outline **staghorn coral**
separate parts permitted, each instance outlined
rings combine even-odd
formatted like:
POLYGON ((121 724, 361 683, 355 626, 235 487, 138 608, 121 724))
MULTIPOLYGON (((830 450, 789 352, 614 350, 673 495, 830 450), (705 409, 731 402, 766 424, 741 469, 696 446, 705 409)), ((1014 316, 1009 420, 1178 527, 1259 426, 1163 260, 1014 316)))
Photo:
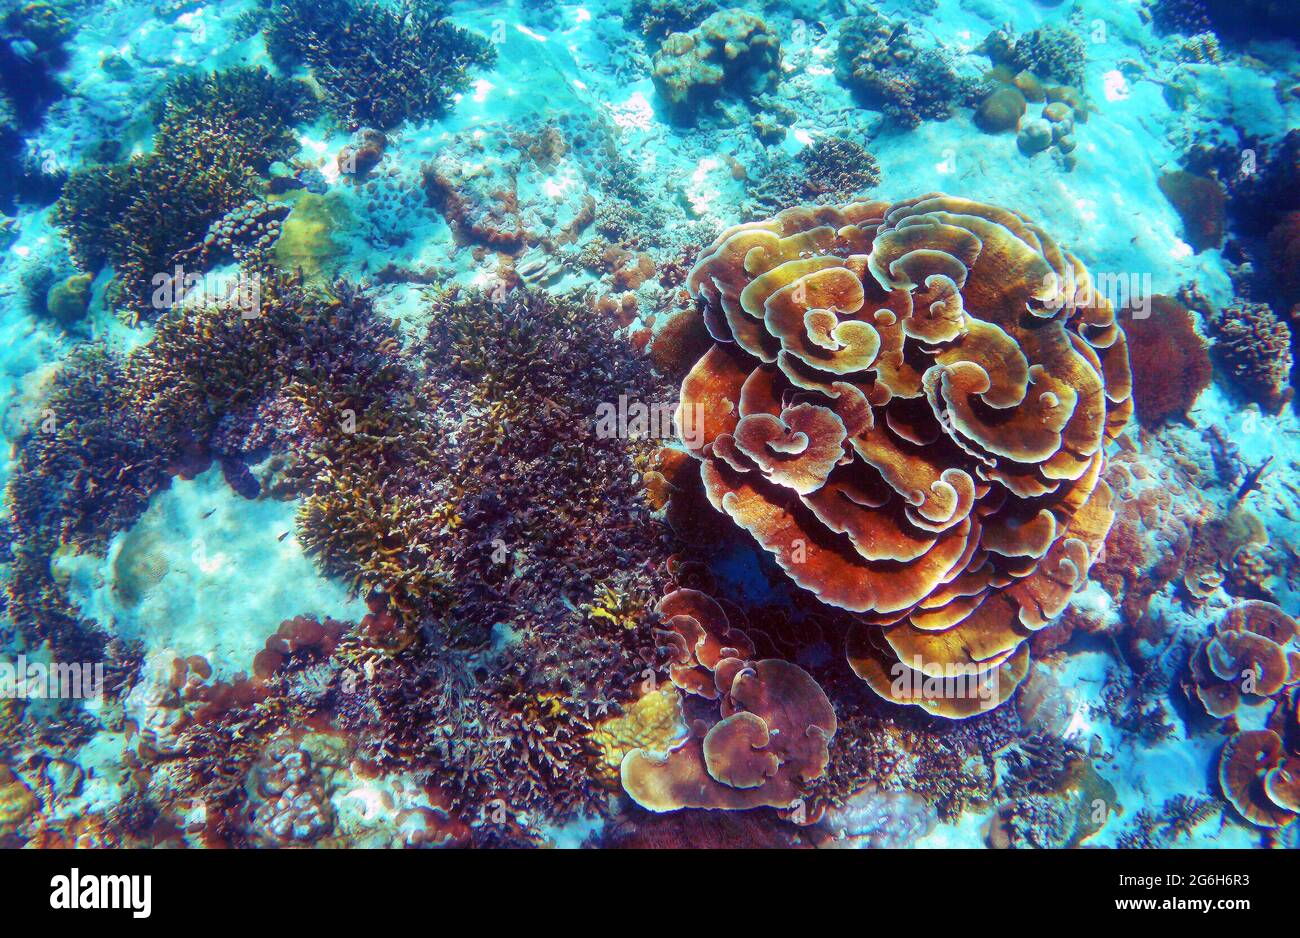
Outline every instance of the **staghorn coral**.
MULTIPOLYGON (((403 392, 400 370, 394 368, 396 342, 391 324, 375 319, 371 305, 345 290, 333 296, 305 292, 296 277, 267 274, 258 281, 259 315, 249 319, 240 300, 176 308, 161 318, 151 339, 125 357, 91 348, 73 355, 59 371, 46 404, 46 419, 24 439, 6 494, 14 522, 17 575, 8 585, 11 611, 20 630, 37 642, 47 640, 77 660, 101 660, 104 640, 75 620, 49 567, 58 549, 102 549, 114 532, 132 524, 172 474, 193 475, 219 457, 235 471, 252 453, 293 452, 299 492, 314 475, 311 452, 326 449, 322 439, 346 438, 347 411, 354 410, 364 431, 367 417, 403 392)), ((360 441, 352 452, 366 452, 360 441)))
POLYGON ((712 14, 693 30, 669 34, 653 58, 651 76, 657 93, 674 122, 694 124, 704 110, 726 93, 746 97, 774 89, 780 78, 780 41, 776 34, 757 16, 738 9, 728 9, 712 14))
POLYGON ((262 68, 239 68, 207 76, 180 79, 168 86, 159 107, 156 150, 122 163, 84 168, 71 174, 56 208, 55 218, 67 237, 74 260, 83 270, 93 273, 106 263, 114 267, 116 300, 134 317, 153 319, 171 302, 158 299, 159 278, 171 277, 175 268, 201 256, 211 227, 254 197, 260 188, 257 172, 292 151, 296 143, 286 131, 311 111, 303 83, 274 78, 262 68))
POLYGON ((468 69, 477 65, 492 65, 496 52, 487 41, 447 22, 445 4, 401 0, 393 5, 366 0, 282 0, 272 9, 266 31, 267 46, 275 60, 282 63, 305 62, 317 79, 332 110, 351 130, 365 125, 386 131, 403 121, 437 116, 449 106, 452 96, 469 85, 468 69))
POLYGON ((879 165, 873 156, 857 143, 838 137, 827 137, 816 141, 799 155, 804 168, 803 198, 821 201, 845 201, 863 193, 880 182, 879 165))
POLYGON ((1084 581, 1111 524, 1111 489, 1102 478, 1105 442, 1120 432, 1132 409, 1126 342, 1107 301, 1092 297, 1087 270, 1022 215, 963 199, 932 195, 906 201, 788 209, 771 220, 728 228, 705 252, 687 282, 717 342, 683 380, 677 424, 694 430, 682 440, 697 461, 708 502, 750 534, 792 580, 828 605, 864 615, 848 640, 852 668, 882 697, 953 718, 969 717, 1006 701, 1029 667, 1028 638, 1059 615, 1084 581))

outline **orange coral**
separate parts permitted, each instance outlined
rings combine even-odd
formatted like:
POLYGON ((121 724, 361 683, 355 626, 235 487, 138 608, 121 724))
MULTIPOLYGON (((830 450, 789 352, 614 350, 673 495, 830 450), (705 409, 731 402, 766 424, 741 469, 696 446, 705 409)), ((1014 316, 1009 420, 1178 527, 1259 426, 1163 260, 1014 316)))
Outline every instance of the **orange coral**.
POLYGON ((1103 479, 1104 444, 1124 427, 1132 407, 1126 339, 1109 304, 1094 291, 1086 268, 1017 212, 935 193, 897 203, 870 202, 791 208, 766 221, 732 227, 706 250, 687 280, 716 342, 683 380, 678 420, 686 447, 698 459, 707 500, 753 536, 797 585, 867 621, 849 641, 850 665, 882 697, 959 719, 1004 701, 1028 670, 1027 638, 1059 615, 1084 581, 1112 523, 1111 490, 1103 479))

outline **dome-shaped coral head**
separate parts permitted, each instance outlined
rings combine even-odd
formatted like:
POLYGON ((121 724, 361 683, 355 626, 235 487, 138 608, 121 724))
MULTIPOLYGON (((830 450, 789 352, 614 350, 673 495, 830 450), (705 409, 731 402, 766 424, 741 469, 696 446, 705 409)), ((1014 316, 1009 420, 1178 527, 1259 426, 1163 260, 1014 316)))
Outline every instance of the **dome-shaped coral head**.
POLYGON ((1131 413, 1131 381, 1125 335, 1082 264, 1017 212, 936 193, 896 203, 870 202, 786 209, 770 220, 731 227, 703 254, 687 281, 716 343, 684 378, 677 418, 681 442, 698 461, 709 502, 752 535, 798 586, 864 620, 849 638, 850 665, 882 697, 951 718, 969 717, 1006 701, 1029 667, 1027 638, 1061 613, 1097 558, 1112 521, 1112 492, 1103 479, 1104 445, 1121 431, 1131 413))

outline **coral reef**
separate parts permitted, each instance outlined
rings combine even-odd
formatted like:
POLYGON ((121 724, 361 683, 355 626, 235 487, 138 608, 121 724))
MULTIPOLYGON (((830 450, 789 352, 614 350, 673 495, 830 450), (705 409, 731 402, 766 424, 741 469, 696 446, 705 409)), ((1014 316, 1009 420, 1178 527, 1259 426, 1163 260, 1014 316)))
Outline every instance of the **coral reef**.
POLYGON ((55 212, 70 244, 73 257, 82 269, 92 273, 107 263, 114 268, 117 302, 135 318, 153 319, 178 299, 173 294, 159 301, 159 284, 175 277, 174 271, 202 252, 211 227, 255 196, 260 185, 257 172, 295 147, 287 129, 310 111, 310 100, 302 83, 274 78, 263 69, 237 68, 210 76, 179 79, 168 87, 160 106, 155 150, 122 163, 84 168, 71 174, 55 212))
POLYGON ((1226 743, 1220 756, 1219 779, 1223 794, 1241 816, 1259 828, 1276 828, 1290 825, 1300 814, 1300 757, 1285 748, 1281 735, 1269 729, 1238 732, 1226 743))
POLYGON ((1082 78, 1086 60, 1086 47, 1082 39, 1068 27, 1049 25, 1018 37, 1004 29, 995 31, 986 37, 979 50, 990 57, 995 64, 1003 66, 1014 72, 1027 72, 1044 80, 1055 81, 1074 88, 1082 88, 1082 78))
POLYGON ((810 675, 797 665, 778 659, 750 660, 755 650, 743 631, 733 628, 724 609, 699 590, 679 589, 665 596, 655 608, 666 624, 659 641, 672 649, 670 674, 675 685, 688 694, 719 702, 720 718, 693 721, 689 737, 663 754, 634 749, 624 757, 619 771, 624 790, 641 806, 656 812, 693 808, 740 810, 760 806, 793 808, 803 785, 819 776, 826 766, 837 723, 829 699, 810 675))
POLYGON ((666 37, 653 59, 652 77, 657 94, 673 121, 689 124, 696 122, 711 104, 726 94, 748 98, 774 88, 780 80, 780 38, 758 16, 736 9, 726 9, 713 14, 689 32, 675 32, 666 37))
POLYGON ((887 117, 903 128, 914 127, 927 120, 947 120, 954 106, 965 101, 972 90, 956 76, 945 57, 938 51, 917 46, 905 22, 894 22, 877 13, 866 16, 848 18, 841 23, 836 58, 836 74, 862 101, 865 106, 883 111, 887 117))
POLYGON ((1225 307, 1212 322, 1215 339, 1213 354, 1244 394, 1274 412, 1281 409, 1291 398, 1294 392, 1290 382, 1293 365, 1291 328, 1275 314, 1268 304, 1245 301, 1225 307))
POLYGON ((1200 395, 1212 382, 1212 367, 1207 342, 1198 333, 1194 317, 1188 309, 1171 297, 1156 295, 1150 298, 1149 315, 1142 318, 1130 317, 1124 323, 1133 375, 1133 397, 1137 418, 1143 427, 1154 429, 1172 419, 1184 419, 1200 395))
POLYGON ((1006 700, 1029 668, 1028 638, 1059 615, 1085 579, 1112 522, 1111 489, 1103 479, 1103 443, 1120 432, 1132 408, 1125 338, 1107 301, 1090 295, 1087 270, 1029 221, 1012 212, 962 199, 933 195, 902 202, 788 209, 771 220, 729 228, 701 257, 688 283, 717 342, 684 379, 677 420, 710 504, 752 535, 793 582, 831 606, 867 615, 848 640, 852 668, 883 698, 958 719, 988 710, 1006 700))
POLYGON ((469 86, 469 68, 493 64, 496 52, 487 41, 449 23, 442 3, 419 3, 406 0, 391 5, 367 0, 281 0, 273 7, 266 31, 267 47, 278 62, 305 62, 317 80, 331 109, 350 130, 365 126, 386 130, 404 121, 437 116, 449 106, 453 95, 469 86))
POLYGON ((1222 719, 1232 716, 1245 698, 1256 701, 1282 694, 1286 688, 1300 682, 1300 625, 1274 604, 1260 601, 1247 601, 1232 607, 1221 619, 1213 635, 1202 642, 1192 657, 1185 687, 1189 697, 1196 699, 1211 717, 1222 719))
POLYGON ((1160 190, 1175 208, 1183 222, 1184 238, 1196 252, 1223 247, 1225 233, 1227 196, 1221 184, 1216 180, 1205 178, 1183 170, 1177 170, 1163 174, 1159 181, 1160 190))

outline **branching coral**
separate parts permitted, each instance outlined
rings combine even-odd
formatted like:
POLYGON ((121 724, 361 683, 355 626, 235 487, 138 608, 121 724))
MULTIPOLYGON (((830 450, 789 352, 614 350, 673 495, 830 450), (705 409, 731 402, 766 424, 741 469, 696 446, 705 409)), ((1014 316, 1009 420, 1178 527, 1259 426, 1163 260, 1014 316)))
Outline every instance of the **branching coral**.
POLYGON ((966 98, 972 89, 958 78, 943 55, 934 50, 921 48, 912 39, 906 23, 895 23, 875 12, 868 16, 847 18, 842 24, 836 62, 837 76, 861 98, 866 106, 883 111, 889 118, 905 128, 914 127, 926 120, 947 120, 953 106, 966 98))
POLYGON ((1293 391, 1289 384, 1293 365, 1291 328, 1266 304, 1241 301, 1223 309, 1213 324, 1216 338, 1213 353, 1247 396, 1258 401, 1271 411, 1278 411, 1291 398, 1293 391))
POLYGON ((364 125, 386 130, 405 120, 436 116, 448 107, 453 95, 468 86, 470 67, 493 64, 496 52, 487 41, 449 23, 443 3, 419 3, 406 0, 390 5, 369 0, 285 0, 274 7, 266 33, 268 48, 279 62, 305 61, 322 87, 329 105, 351 130, 364 125))
POLYGON ((84 270, 93 272, 107 262, 114 268, 119 302, 136 317, 155 318, 175 297, 159 302, 160 278, 173 278, 175 268, 201 251, 210 227, 256 194, 259 186, 256 172, 292 150, 294 142, 287 129, 311 111, 304 85, 271 77, 264 69, 238 68, 206 77, 181 79, 170 85, 161 104, 156 150, 127 162, 78 170, 70 177, 56 209, 56 219, 70 242, 73 257, 84 270))
POLYGON ((1126 343, 1111 306, 1092 291, 1085 267, 1017 213, 957 198, 932 195, 901 202, 790 209, 767 221, 730 228, 704 253, 688 281, 717 343, 683 381, 678 422, 687 449, 697 459, 709 503, 753 536, 792 580, 826 603, 868 618, 849 638, 849 663, 880 696, 960 719, 1005 702, 1029 667, 1027 638, 1062 612, 1101 548, 1112 519, 1111 489, 1102 479, 1105 443, 1122 429, 1132 408, 1126 343))
POLYGON ((1086 61, 1086 46, 1080 37, 1067 27, 1048 25, 1017 38, 1005 29, 994 31, 984 41, 980 49, 999 65, 1005 66, 1014 72, 1027 71, 1041 79, 1058 81, 1075 88, 1082 88, 1083 71, 1086 61))
MULTIPOLYGON (((152 339, 125 358, 92 351, 72 357, 56 378, 44 422, 25 438, 8 492, 17 540, 15 558, 24 573, 10 583, 11 608, 23 632, 72 652, 82 643, 78 658, 99 658, 93 641, 64 608, 49 569, 50 558, 61 546, 101 548, 113 532, 133 522, 172 473, 195 473, 215 458, 240 462, 254 453, 295 450, 301 476, 314 477, 313 451, 329 452, 324 441, 347 436, 349 410, 364 432, 372 410, 400 391, 391 355, 396 346, 391 327, 375 319, 369 304, 348 293, 329 297, 305 293, 296 279, 268 274, 259 282, 257 315, 249 319, 241 300, 183 307, 164 315, 152 339)), ((365 451, 360 434, 353 452, 365 451)))

